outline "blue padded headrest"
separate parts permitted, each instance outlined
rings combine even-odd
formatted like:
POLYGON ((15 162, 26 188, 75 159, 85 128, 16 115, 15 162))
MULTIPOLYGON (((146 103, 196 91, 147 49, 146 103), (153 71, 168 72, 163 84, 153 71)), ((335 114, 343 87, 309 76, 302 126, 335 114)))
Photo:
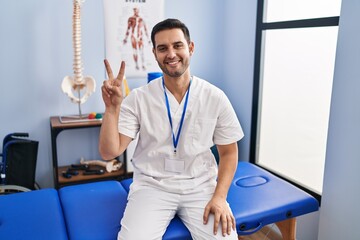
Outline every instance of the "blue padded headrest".
POLYGON ((236 185, 242 187, 253 187, 262 185, 268 182, 269 181, 266 177, 262 176, 251 176, 247 177, 241 178, 240 179, 236 181, 236 185))

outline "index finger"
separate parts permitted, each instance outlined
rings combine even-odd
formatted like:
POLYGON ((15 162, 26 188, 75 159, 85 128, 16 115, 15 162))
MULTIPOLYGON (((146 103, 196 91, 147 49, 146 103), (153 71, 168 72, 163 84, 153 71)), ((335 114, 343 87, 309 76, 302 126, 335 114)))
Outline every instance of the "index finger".
POLYGON ((119 71, 117 78, 119 80, 123 80, 125 71, 125 62, 123 61, 121 61, 121 63, 119 71))
POLYGON ((110 65, 107 59, 104 59, 104 63, 105 65, 106 71, 110 80, 114 79, 113 73, 110 65))

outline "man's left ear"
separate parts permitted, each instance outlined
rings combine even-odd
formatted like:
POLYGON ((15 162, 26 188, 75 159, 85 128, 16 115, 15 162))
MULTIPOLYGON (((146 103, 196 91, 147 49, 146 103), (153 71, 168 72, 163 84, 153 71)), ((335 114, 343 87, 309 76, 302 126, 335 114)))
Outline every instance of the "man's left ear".
POLYGON ((194 42, 190 42, 189 47, 189 51, 191 57, 194 51, 194 42))

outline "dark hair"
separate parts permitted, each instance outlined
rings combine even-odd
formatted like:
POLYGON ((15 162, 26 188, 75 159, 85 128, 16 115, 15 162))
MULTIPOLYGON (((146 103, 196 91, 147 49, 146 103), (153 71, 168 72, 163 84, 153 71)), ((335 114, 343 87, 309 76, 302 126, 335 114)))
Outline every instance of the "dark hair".
POLYGON ((179 20, 177 19, 166 19, 156 24, 153 28, 151 34, 151 39, 154 49, 155 47, 155 37, 156 33, 160 32, 160 31, 172 29, 176 28, 181 29, 184 34, 185 38, 189 44, 190 42, 190 34, 188 29, 186 25, 179 20))

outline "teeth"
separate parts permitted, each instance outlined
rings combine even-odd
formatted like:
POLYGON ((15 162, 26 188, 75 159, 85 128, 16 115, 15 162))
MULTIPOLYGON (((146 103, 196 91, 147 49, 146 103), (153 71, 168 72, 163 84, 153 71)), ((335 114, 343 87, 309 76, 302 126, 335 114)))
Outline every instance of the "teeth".
POLYGON ((168 62, 169 65, 174 65, 178 63, 178 61, 174 62, 168 62))

